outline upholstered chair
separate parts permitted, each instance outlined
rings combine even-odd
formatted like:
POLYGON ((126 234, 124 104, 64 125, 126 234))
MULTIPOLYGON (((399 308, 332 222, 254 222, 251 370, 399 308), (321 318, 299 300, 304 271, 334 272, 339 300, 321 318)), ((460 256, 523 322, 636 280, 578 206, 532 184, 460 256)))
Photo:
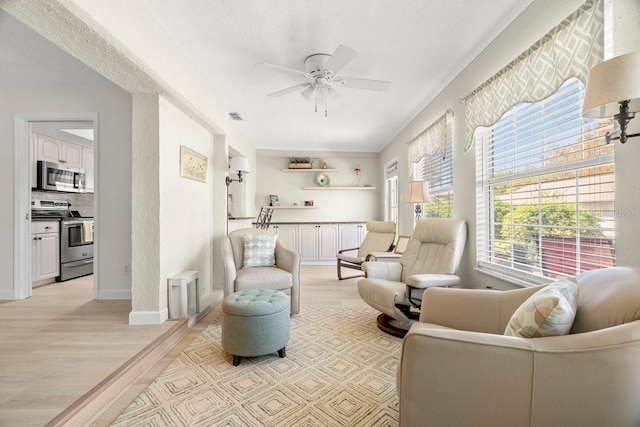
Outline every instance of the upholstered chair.
POLYGON ((362 299, 372 307, 382 312, 378 319, 378 325, 382 330, 403 337, 420 307, 424 290, 431 287, 450 286, 458 285, 460 280, 455 274, 458 269, 466 241, 467 227, 463 220, 456 218, 425 218, 418 222, 404 252, 401 257, 399 263, 390 262, 368 261, 361 264, 367 278, 358 281, 358 291, 362 299), (398 321, 397 325, 390 323, 390 318, 398 321))
POLYGON ((281 291, 290 296, 291 300, 290 309, 292 314, 298 314, 300 305, 299 277, 300 273, 300 255, 288 249, 270 231, 263 229, 247 228, 233 231, 222 240, 222 250, 224 270, 224 295, 226 296, 234 292, 250 289, 272 289, 281 291), (264 247, 274 243, 273 250, 274 264, 267 266, 262 265, 263 255, 251 257, 245 257, 245 235, 252 236, 264 236, 265 241, 259 244, 264 247))
MULTIPOLYGON (((528 302, 536 301, 536 306, 543 307, 544 303, 535 297, 557 284, 506 291, 446 288, 430 288, 425 291, 419 322, 413 323, 403 342, 397 378, 401 426, 640 426, 640 268, 613 267, 581 274, 566 282, 577 284, 574 312, 563 335, 532 337, 504 335, 528 302)), ((533 322, 540 322, 544 313, 540 308, 537 316, 529 318, 533 322)))
POLYGON ((366 224, 367 233, 363 241, 359 247, 340 250, 337 255, 337 273, 339 280, 342 280, 351 278, 364 276, 364 274, 358 274, 346 277, 342 276, 341 268, 348 268, 362 271, 361 267, 362 263, 368 260, 373 252, 385 252, 389 251, 393 248, 396 232, 396 226, 395 222, 389 221, 367 221, 366 224))

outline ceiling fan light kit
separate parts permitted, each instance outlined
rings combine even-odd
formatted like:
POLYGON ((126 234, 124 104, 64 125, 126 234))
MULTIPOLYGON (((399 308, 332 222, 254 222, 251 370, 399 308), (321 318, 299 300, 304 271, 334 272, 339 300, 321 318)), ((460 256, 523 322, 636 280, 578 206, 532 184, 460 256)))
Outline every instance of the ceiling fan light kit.
POLYGON ((305 72, 267 63, 260 64, 301 75, 311 81, 302 83, 267 95, 271 97, 278 97, 299 91, 305 100, 314 103, 316 113, 319 102, 325 105, 325 118, 328 114, 328 98, 340 96, 333 86, 337 85, 349 88, 386 92, 391 82, 342 76, 335 76, 358 54, 355 50, 341 44, 332 55, 321 53, 310 55, 304 59, 305 72))

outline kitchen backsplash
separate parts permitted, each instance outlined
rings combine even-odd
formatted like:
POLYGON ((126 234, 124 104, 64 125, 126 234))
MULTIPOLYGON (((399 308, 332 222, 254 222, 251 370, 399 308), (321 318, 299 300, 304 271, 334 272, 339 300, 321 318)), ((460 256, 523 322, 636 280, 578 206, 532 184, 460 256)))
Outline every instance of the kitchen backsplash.
POLYGON ((94 217, 94 193, 84 193, 80 194, 72 193, 45 192, 32 190, 32 199, 59 200, 65 200, 71 204, 70 209, 79 211, 83 217, 94 217))

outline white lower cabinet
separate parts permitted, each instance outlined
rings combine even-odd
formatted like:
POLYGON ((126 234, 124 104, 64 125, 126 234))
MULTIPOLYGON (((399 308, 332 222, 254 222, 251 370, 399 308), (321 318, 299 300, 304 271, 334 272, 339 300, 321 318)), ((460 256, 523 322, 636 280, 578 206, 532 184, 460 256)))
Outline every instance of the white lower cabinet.
POLYGON ((58 277, 60 273, 59 242, 59 222, 55 221, 34 221, 31 226, 32 236, 32 282, 58 277))
POLYGON ((338 224, 299 224, 298 232, 299 252, 301 258, 301 262, 324 261, 335 261, 337 252, 338 242, 338 224))
POLYGON ((277 224, 272 226, 275 233, 286 248, 295 252, 298 252, 298 224, 277 224))
POLYGON ((366 227, 364 223, 345 223, 343 224, 339 224, 339 250, 358 248, 362 243, 365 237, 367 232, 366 227))
POLYGON ((335 264, 337 252, 342 248, 352 248, 360 245, 366 234, 366 228, 363 223, 296 223, 284 224, 272 223, 271 228, 286 247, 298 253, 301 259, 301 264, 311 265, 316 264, 335 264))

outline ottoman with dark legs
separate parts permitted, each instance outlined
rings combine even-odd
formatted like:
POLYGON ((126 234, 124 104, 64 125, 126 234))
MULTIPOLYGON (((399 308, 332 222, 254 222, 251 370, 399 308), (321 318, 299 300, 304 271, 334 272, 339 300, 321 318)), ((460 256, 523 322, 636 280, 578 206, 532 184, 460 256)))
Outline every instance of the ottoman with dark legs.
POLYGON ((290 313, 288 296, 282 292, 270 289, 252 289, 236 292, 229 295, 223 300, 222 309, 223 313, 222 326, 222 347, 229 353, 233 355, 233 365, 238 366, 242 357, 255 357, 277 352, 280 357, 285 357, 285 347, 289 339, 289 319, 290 313))

